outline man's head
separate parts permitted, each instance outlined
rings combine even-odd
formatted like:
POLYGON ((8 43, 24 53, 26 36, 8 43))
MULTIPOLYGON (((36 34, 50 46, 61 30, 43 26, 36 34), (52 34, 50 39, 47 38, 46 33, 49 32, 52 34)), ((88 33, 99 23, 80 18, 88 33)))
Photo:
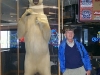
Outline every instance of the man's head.
POLYGON ((69 41, 73 41, 74 35, 74 28, 70 26, 68 26, 64 28, 64 30, 65 34, 64 34, 67 40, 69 41))

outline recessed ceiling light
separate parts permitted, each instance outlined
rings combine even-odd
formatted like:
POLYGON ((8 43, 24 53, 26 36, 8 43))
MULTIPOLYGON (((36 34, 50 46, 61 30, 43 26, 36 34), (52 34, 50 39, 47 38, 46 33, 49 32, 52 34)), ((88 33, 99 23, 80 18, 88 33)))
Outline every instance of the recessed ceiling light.
POLYGON ((9 20, 7 21, 11 21, 13 20, 9 20))
POLYGON ((53 9, 57 9, 59 7, 53 6, 52 7, 53 9))
POLYGON ((0 25, 0 26, 4 26, 5 25, 0 25))
POLYGON ((18 15, 15 13, 10 13, 10 15, 18 15))
POLYGON ((56 19, 54 18, 48 18, 51 19, 56 19))
POLYGON ((29 7, 22 7, 22 9, 27 9, 29 7))
POLYGON ((12 15, 11 17, 13 17, 12 15))
POLYGON ((55 14, 57 13, 51 12, 48 13, 51 14, 55 14))
POLYGON ((50 16, 52 15, 48 15, 46 16, 50 16))

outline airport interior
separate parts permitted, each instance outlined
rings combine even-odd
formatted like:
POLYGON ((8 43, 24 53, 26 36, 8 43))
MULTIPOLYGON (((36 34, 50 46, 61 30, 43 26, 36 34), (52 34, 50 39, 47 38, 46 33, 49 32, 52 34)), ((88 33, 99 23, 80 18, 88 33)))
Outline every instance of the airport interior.
MULTIPOLYGON (((93 59, 97 62, 98 66, 97 70, 96 68, 97 74, 95 75, 100 75, 100 0, 43 0, 43 8, 44 14, 46 14, 51 30, 51 37, 49 43, 48 42, 50 55, 51 73, 53 75, 61 75, 60 68, 59 69, 58 51, 60 42, 64 39, 64 36, 63 31, 64 27, 69 26, 67 25, 74 27, 75 29, 75 37, 73 37, 84 45, 88 53, 92 53, 93 57, 93 59)), ((25 49, 25 44, 24 37, 20 39, 17 38, 17 25, 19 20, 24 13, 29 7, 29 0, 8 0, 0 0, 0 75, 24 75, 24 63, 26 50, 25 49)), ((35 2, 33 3, 37 3, 40 1, 38 0, 30 0, 31 1, 35 2)))

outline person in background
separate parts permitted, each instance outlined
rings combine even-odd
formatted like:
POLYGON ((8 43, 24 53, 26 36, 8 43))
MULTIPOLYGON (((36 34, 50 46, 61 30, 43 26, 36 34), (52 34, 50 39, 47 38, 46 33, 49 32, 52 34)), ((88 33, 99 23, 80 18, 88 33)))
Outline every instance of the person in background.
POLYGON ((98 61, 95 60, 97 59, 93 59, 93 54, 90 52, 89 54, 91 62, 92 70, 91 71, 91 75, 96 75, 97 74, 97 70, 99 67, 98 61))
POLYGON ((74 39, 74 28, 70 26, 67 26, 64 31, 66 32, 64 33, 65 39, 60 43, 58 52, 58 56, 60 64, 60 69, 62 74, 65 75, 90 75, 91 73, 92 68, 91 65, 90 59, 88 53, 85 48, 82 44, 83 43, 81 43, 74 39))

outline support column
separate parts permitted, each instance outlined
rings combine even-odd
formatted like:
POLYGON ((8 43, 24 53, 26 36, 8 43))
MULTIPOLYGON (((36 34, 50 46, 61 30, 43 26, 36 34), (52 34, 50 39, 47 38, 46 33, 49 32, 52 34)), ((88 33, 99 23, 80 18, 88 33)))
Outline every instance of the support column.
MULTIPOLYGON (((61 38, 60 29, 60 23, 61 25, 60 20, 60 0, 58 0, 58 46, 59 46, 61 38)), ((60 67, 59 58, 58 61, 58 75, 60 75, 60 67)))
MULTIPOLYGON (((17 55, 18 67, 17 71, 18 70, 17 74, 18 73, 17 75, 19 75, 19 69, 20 71, 19 66, 19 39, 17 39, 17 48, 18 46, 17 51, 17 55)), ((18 24, 19 16, 19 0, 17 0, 17 22, 18 24)))
MULTIPOLYGON (((0 52, 1 50, 1 4, 2 0, 0 0, 0 52)), ((1 56, 1 51, 0 53, 0 75, 2 75, 2 68, 1 63, 2 65, 1 59, 2 61, 1 56)))

